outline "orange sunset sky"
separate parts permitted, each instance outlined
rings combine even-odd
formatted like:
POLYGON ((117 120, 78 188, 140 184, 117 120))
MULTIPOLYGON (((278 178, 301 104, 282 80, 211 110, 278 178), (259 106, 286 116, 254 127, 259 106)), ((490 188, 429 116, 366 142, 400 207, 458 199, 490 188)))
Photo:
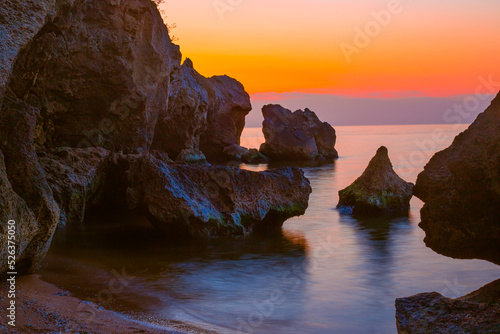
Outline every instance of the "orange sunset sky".
POLYGON ((183 55, 192 59, 197 70, 205 76, 226 74, 241 81, 254 100, 265 99, 284 93, 327 94, 355 97, 379 96, 384 97, 422 96, 429 97, 448 97, 463 94, 473 94, 478 84, 478 77, 491 75, 500 81, 500 68, 497 64, 500 53, 500 0, 384 0, 167 0, 163 6, 168 22, 178 25, 171 33, 177 37, 183 55), (347 45, 357 48, 356 53, 351 53, 349 62, 342 49, 347 45), (372 36, 359 39, 359 32, 367 29, 372 36), (374 13, 381 17, 377 23, 374 13))

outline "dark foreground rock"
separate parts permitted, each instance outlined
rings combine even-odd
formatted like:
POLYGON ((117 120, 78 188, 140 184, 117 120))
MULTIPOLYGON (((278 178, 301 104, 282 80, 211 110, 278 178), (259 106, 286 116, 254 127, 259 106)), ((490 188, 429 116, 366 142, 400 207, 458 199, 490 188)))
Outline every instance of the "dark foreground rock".
POLYGON ((168 164, 151 156, 131 158, 128 174, 127 204, 128 209, 135 210, 145 215, 158 229, 174 233, 207 236, 243 235, 258 230, 271 230, 280 228, 285 220, 291 217, 304 214, 307 207, 311 186, 301 170, 297 168, 276 169, 258 173, 231 167, 217 166, 196 166, 173 164, 168 164))
POLYGON ((426 232, 425 243, 435 251, 448 256, 459 258, 481 258, 500 264, 500 94, 493 101, 488 109, 480 115, 466 131, 457 136, 451 146, 433 157, 418 178, 413 193, 426 203, 421 211, 421 228, 426 232))
POLYGON ((264 118, 263 127, 263 131, 266 141, 260 148, 260 152, 274 161, 317 160, 332 160, 338 158, 338 154, 335 148, 336 138, 335 130, 326 122, 321 122, 315 113, 306 108, 305 111, 299 110, 293 112, 278 105, 265 105, 262 110, 264 118))
POLYGON ((407 214, 410 207, 410 202, 412 195, 413 184, 407 182, 402 179, 394 172, 393 167, 388 155, 388 151, 386 147, 382 147, 377 150, 376 155, 370 162, 363 174, 348 187, 339 191, 339 195, 340 199, 337 207, 344 212, 356 214, 375 214, 379 213, 400 214, 407 214))
POLYGON ((411 297, 398 299, 396 301, 396 316, 398 333, 403 334, 439 334, 444 333, 451 334, 480 333, 500 333, 500 280, 497 280, 474 292, 460 298, 454 299, 447 298, 436 292, 419 294, 411 297))
MULTIPOLYGON (((135 197, 134 208, 140 209, 154 219, 156 225, 163 228, 161 222, 172 223, 176 213, 169 211, 193 207, 193 223, 180 228, 199 234, 221 235, 246 233, 261 225, 257 220, 267 222, 261 226, 280 225, 286 217, 302 213, 307 205, 308 183, 297 170, 253 174, 229 170, 219 199, 201 198, 207 183, 214 173, 226 170, 208 167, 204 158, 228 160, 224 148, 238 146, 246 115, 251 109, 249 97, 240 83, 226 76, 206 78, 197 73, 188 59, 182 67, 179 47, 171 42, 168 31, 154 3, 149 0, 93 0, 79 1, 57 0, 9 0, 0 6, 0 234, 0 273, 7 272, 9 219, 16 221, 16 269, 18 273, 26 273, 37 269, 49 246, 57 225, 81 222, 89 209, 126 209, 127 194, 138 192, 145 194, 149 175, 158 181, 151 188, 159 198, 177 203, 160 202, 147 196, 135 197), (194 226, 208 221, 196 210, 203 210, 202 203, 207 205, 206 211, 215 215, 198 231, 194 226), (129 169, 136 165, 137 157, 148 157, 137 160, 157 161, 148 167, 129 169), (168 185, 170 175, 177 181, 171 188, 161 189, 160 184, 168 185), (259 202, 259 188, 251 183, 262 186, 266 203, 259 202), (233 187, 241 193, 231 193, 233 187)), ((244 156, 261 157, 254 151, 248 151, 244 156)))

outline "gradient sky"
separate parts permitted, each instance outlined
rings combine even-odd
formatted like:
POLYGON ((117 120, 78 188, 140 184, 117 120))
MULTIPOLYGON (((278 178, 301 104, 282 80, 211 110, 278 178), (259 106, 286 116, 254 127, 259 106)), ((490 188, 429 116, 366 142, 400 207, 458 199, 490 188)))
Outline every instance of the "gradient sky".
POLYGON ((500 0, 385 0, 188 0, 168 0, 164 7, 168 23, 176 23, 178 27, 171 32, 178 38, 184 56, 192 59, 197 70, 205 76, 227 74, 242 82, 254 101, 265 103, 285 99, 288 93, 333 95, 353 98, 368 97, 394 98, 409 97, 447 97, 473 93, 478 85, 478 76, 492 75, 500 81, 500 67, 498 61, 500 54, 500 23, 500 0), (355 43, 356 29, 364 30, 374 22, 373 12, 387 11, 391 2, 399 3, 397 14, 391 14, 389 22, 373 33, 367 46, 355 43), (357 47, 358 53, 352 54, 350 63, 346 59, 340 45, 357 47))

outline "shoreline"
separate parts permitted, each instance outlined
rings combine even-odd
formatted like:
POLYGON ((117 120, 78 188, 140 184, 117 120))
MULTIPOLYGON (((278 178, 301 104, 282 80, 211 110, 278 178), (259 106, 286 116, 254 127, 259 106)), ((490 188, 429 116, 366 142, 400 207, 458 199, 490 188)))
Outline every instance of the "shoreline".
MULTIPOLYGON (((140 320, 129 315, 105 309, 97 305, 84 301, 72 296, 69 292, 61 289, 50 283, 43 281, 38 274, 17 277, 16 327, 8 326, 5 313, 0 324, 0 332, 10 334, 27 333, 140 333, 205 334, 217 334, 217 332, 199 328, 189 324, 178 321, 167 321, 148 316, 140 320), (91 308, 92 312, 87 309, 91 308)), ((0 303, 4 311, 7 307, 8 299, 3 294, 0 303)), ((6 291, 7 287, 6 282, 1 282, 2 291, 6 291)))

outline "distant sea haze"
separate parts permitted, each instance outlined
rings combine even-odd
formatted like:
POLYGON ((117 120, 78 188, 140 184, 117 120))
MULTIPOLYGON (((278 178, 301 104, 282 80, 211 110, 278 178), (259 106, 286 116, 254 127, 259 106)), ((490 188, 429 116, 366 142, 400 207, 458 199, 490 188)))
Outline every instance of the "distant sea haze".
POLYGON ((394 125, 417 124, 465 124, 472 123, 478 115, 488 107, 495 95, 460 95, 449 97, 434 97, 414 96, 392 97, 355 97, 339 95, 299 93, 292 92, 290 93, 269 93, 255 94, 251 96, 253 109, 247 117, 246 122, 246 127, 258 127, 262 125, 262 106, 269 104, 280 104, 284 107, 293 111, 300 109, 308 108, 316 112, 320 119, 329 123, 333 126, 356 125, 394 125))

